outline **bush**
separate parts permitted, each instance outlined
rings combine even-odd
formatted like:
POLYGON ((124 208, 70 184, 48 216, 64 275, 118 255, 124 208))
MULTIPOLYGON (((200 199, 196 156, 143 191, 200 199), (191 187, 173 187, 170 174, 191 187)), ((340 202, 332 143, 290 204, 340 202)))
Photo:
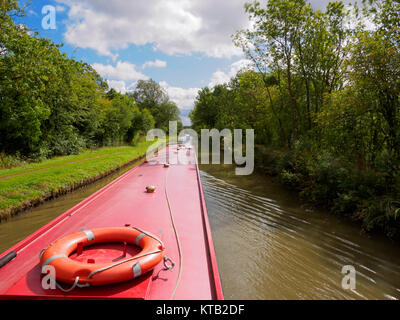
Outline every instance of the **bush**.
POLYGON ((75 129, 70 127, 55 133, 47 138, 46 145, 47 149, 49 150, 49 154, 46 156, 57 156, 77 154, 82 150, 86 148, 86 144, 84 138, 78 135, 75 129))
POLYGON ((22 160, 19 154, 13 155, 15 156, 8 155, 3 152, 1 152, 0 155, 0 169, 8 169, 19 166, 23 165, 25 162, 26 161, 22 160))
POLYGON ((278 175, 282 183, 299 192, 301 197, 307 201, 316 205, 321 206, 335 213, 344 215, 352 219, 360 221, 364 230, 368 231, 379 230, 392 238, 400 238, 400 200, 400 176, 388 174, 389 169, 382 166, 381 170, 361 169, 346 160, 335 157, 328 152, 315 153, 306 144, 298 143, 293 150, 278 151, 263 147, 256 147, 256 165, 266 174, 278 175))

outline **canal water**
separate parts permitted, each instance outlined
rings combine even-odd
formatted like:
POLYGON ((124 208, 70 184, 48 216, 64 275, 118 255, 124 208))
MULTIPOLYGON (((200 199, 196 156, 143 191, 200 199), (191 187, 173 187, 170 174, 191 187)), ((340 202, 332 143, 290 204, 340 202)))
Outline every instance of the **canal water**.
MULTIPOLYGON (((269 178, 256 174, 238 177, 234 173, 234 167, 229 165, 200 165, 201 175, 225 299, 400 299, 400 246, 380 236, 369 237, 360 232, 360 226, 325 212, 306 210, 295 194, 287 191, 269 178), (342 288, 342 267, 348 265, 353 266, 356 271, 355 278, 356 290, 346 290, 342 288)), ((7 222, 0 224, 0 253, 6 250, 125 172, 129 167, 89 186, 51 201, 18 216, 7 222)))
POLYGON ((298 197, 267 177, 256 174, 244 177, 235 175, 233 166, 225 165, 203 165, 201 175, 224 294, 226 299, 400 299, 400 246, 392 243, 387 238, 376 236, 370 238, 360 232, 360 226, 328 213, 304 209, 298 197), (344 290, 342 286, 343 277, 342 270, 343 266, 352 266, 355 270, 355 290, 344 290))

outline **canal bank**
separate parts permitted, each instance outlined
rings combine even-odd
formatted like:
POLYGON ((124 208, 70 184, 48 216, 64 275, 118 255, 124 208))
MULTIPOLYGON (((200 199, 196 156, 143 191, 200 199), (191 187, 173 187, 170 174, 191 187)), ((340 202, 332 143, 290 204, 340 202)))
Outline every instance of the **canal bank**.
MULTIPOLYGON (((129 146, 110 148, 105 148, 81 154, 77 156, 61 157, 48 160, 42 163, 29 165, 29 166, 0 171, 0 222, 8 219, 20 213, 45 202, 83 187, 89 185, 144 159, 148 148, 152 146, 154 142, 149 142, 143 141, 134 146, 129 146)), ((160 140, 157 146, 152 147, 155 149, 165 145, 165 141, 160 140)))
POLYGON ((350 220, 357 221, 361 229, 366 232, 376 232, 381 233, 394 240, 400 241, 400 201, 399 178, 395 170, 390 173, 384 168, 380 170, 365 167, 358 164, 333 157, 328 153, 316 154, 301 145, 296 146, 293 150, 272 148, 257 145, 255 149, 255 166, 257 170, 267 176, 276 178, 281 184, 299 194, 303 200, 311 206, 322 208, 326 211, 343 216, 350 220))

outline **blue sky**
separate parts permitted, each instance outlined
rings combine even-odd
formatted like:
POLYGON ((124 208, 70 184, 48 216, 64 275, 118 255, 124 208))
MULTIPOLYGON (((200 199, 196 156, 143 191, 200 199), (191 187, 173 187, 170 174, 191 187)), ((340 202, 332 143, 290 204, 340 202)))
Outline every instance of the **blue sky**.
MULTIPOLYGON (((108 81, 110 86, 122 92, 133 90, 138 80, 151 78, 160 83, 180 109, 184 124, 189 124, 188 114, 193 107, 193 102, 200 88, 225 82, 247 63, 240 50, 233 45, 231 37, 236 31, 249 25, 243 6, 247 0, 34 0, 26 9, 27 16, 22 22, 34 31, 38 31, 41 37, 47 37, 58 43, 64 43, 62 50, 71 57, 91 64, 108 81), (42 26, 42 21, 46 14, 42 14, 42 8, 47 5, 51 5, 56 8, 56 30, 45 30, 42 26)), ((313 7, 320 9, 327 4, 327 0, 312 0, 313 7)), ((27 1, 20 1, 21 6, 27 1)))

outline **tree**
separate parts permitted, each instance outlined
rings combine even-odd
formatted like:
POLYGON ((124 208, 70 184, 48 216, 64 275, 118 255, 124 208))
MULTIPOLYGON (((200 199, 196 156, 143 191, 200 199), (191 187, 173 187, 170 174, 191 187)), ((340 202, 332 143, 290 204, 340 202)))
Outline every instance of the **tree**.
POLYGON ((160 85, 154 81, 150 79, 151 80, 139 80, 137 85, 132 95, 136 103, 141 110, 146 109, 150 111, 153 117, 155 122, 155 126, 160 129, 167 131, 169 127, 169 121, 179 121, 179 110, 175 103, 170 100, 166 92, 162 89, 160 85))
POLYGON ((247 57, 253 61, 258 69, 265 74, 267 70, 274 69, 278 69, 283 70, 286 79, 285 89, 288 93, 291 118, 291 135, 293 139, 297 138, 298 107, 297 102, 298 98, 293 84, 293 66, 295 55, 296 46, 300 41, 301 33, 307 17, 311 9, 309 4, 304 0, 269 0, 265 8, 262 8, 259 2, 250 3, 246 3, 245 8, 254 24, 253 30, 243 30, 238 32, 235 39, 235 43, 243 49, 247 57))
POLYGON ((90 65, 69 58, 60 52, 60 46, 47 39, 40 38, 37 33, 31 33, 24 25, 16 25, 13 19, 25 15, 15 0, 0 1, 0 131, 0 150, 8 154, 19 154, 32 158, 41 158, 49 156, 77 153, 83 148, 97 146, 119 144, 132 141, 134 135, 141 130, 149 129, 154 125, 152 117, 147 109, 139 110, 131 96, 121 94, 113 89, 109 89, 107 84, 90 65), (141 125, 135 129, 133 118, 141 120, 141 125))
POLYGON ((50 46, 48 41, 31 37, 27 33, 27 29, 23 26, 16 26, 12 20, 12 16, 24 14, 14 1, 1 1, 0 26, 0 108, 1 112, 0 121, 0 134, 2 138, 0 142, 0 148, 7 152, 21 151, 27 153, 38 150, 38 146, 42 135, 41 124, 50 114, 50 110, 43 100, 43 90, 46 81, 54 76, 55 70, 50 62, 56 49, 55 45, 50 46))
MULTIPOLYGON (((252 23, 252 29, 240 30, 234 37, 235 44, 242 48, 248 59, 252 61, 256 69, 262 76, 265 87, 272 103, 271 90, 275 85, 279 89, 280 98, 270 105, 278 122, 282 123, 283 114, 289 113, 291 122, 289 138, 289 145, 303 134, 311 134, 313 113, 318 113, 322 106, 325 94, 332 92, 343 84, 343 64, 346 54, 345 47, 349 38, 349 33, 344 24, 348 15, 341 2, 333 2, 328 5, 326 12, 314 11, 306 0, 270 0, 263 8, 259 2, 247 3, 245 9, 252 23)), ((281 137, 285 136, 281 123, 281 137)))
POLYGON ((145 135, 146 135, 148 131, 154 128, 154 119, 150 112, 146 109, 143 109, 140 113, 140 109, 136 109, 133 117, 131 126, 127 134, 127 142, 130 143, 134 142, 134 141, 140 134, 145 135))
POLYGON ((217 122, 218 110, 219 106, 213 102, 213 97, 211 91, 207 86, 198 92, 196 99, 194 108, 190 114, 190 118, 192 122, 192 126, 197 130, 205 128, 215 128, 217 122))

